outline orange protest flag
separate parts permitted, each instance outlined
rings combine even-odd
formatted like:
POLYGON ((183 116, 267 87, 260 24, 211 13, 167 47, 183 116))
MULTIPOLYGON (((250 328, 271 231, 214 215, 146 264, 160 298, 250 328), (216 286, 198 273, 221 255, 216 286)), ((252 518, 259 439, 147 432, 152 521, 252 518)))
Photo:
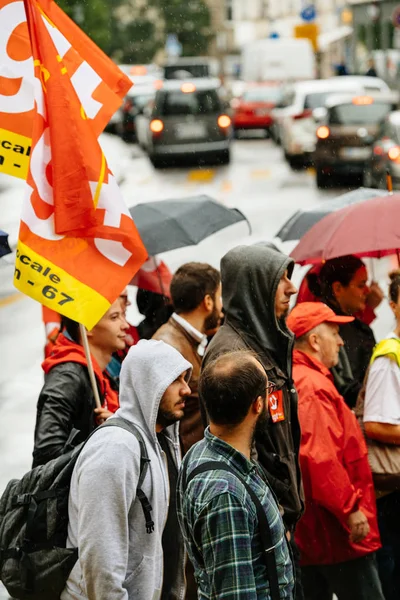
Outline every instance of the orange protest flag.
MULTIPOLYGON (((35 83, 33 59, 23 0, 0 0, 0 171, 26 180, 29 163, 34 112, 34 87, 35 83)), ((48 32, 56 48, 59 57, 68 71, 71 82, 80 100, 83 109, 97 137, 101 133, 112 115, 119 107, 132 82, 90 39, 60 8, 53 0, 41 0, 35 4, 48 25, 48 32)))
POLYGON ((147 253, 123 200, 115 180, 97 140, 92 121, 88 119, 70 75, 54 41, 54 25, 43 12, 39 3, 34 0, 24 0, 30 41, 34 62, 34 78, 33 85, 35 101, 30 162, 27 181, 28 189, 22 213, 14 279, 17 288, 49 308, 81 323, 90 329, 96 324, 145 260, 147 253))

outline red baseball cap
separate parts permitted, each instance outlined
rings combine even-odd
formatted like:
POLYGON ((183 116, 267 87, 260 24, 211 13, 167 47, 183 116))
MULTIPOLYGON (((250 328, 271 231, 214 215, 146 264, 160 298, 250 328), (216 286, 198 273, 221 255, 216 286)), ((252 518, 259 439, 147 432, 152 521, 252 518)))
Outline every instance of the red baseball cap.
POLYGON ((294 333, 296 338, 298 338, 304 335, 315 327, 323 323, 345 324, 353 321, 355 317, 345 316, 337 316, 334 311, 325 304, 320 302, 304 302, 296 305, 287 318, 287 327, 294 333))

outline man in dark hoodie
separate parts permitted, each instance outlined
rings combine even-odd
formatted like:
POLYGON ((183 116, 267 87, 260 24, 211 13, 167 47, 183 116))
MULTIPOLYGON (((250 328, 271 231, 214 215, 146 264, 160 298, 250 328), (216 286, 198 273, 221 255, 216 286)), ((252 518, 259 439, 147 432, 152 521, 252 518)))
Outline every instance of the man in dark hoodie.
MULTIPOLYGON (((275 391, 269 395, 269 417, 263 429, 256 433, 255 442, 259 462, 263 466, 271 486, 284 510, 283 519, 291 538, 296 525, 304 510, 304 499, 299 462, 300 430, 297 412, 297 395, 292 378, 292 353, 294 338, 285 323, 289 311, 290 297, 298 291, 290 279, 294 266, 293 260, 266 244, 258 244, 251 246, 238 246, 227 253, 221 260, 221 277, 225 322, 212 340, 204 358, 203 365, 223 354, 237 350, 252 350, 265 369, 269 381, 275 383, 275 391)), ((302 591, 298 589, 296 598, 302 598, 302 591)))

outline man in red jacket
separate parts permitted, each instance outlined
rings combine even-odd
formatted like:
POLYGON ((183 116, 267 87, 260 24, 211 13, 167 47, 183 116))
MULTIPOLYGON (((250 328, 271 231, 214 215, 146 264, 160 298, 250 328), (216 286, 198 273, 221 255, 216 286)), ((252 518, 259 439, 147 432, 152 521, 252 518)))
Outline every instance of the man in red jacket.
POLYGON ((300 549, 304 592, 306 600, 331 600, 334 592, 340 600, 384 600, 373 553, 380 548, 373 483, 364 438, 355 417, 335 388, 329 369, 337 364, 339 352, 343 342, 339 334, 339 324, 351 322, 353 317, 337 316, 327 305, 317 302, 305 302, 296 306, 287 319, 287 324, 296 337, 293 359, 293 375, 299 398, 299 417, 302 434, 300 452, 300 460, 306 500, 306 510, 296 529, 296 540, 300 549))

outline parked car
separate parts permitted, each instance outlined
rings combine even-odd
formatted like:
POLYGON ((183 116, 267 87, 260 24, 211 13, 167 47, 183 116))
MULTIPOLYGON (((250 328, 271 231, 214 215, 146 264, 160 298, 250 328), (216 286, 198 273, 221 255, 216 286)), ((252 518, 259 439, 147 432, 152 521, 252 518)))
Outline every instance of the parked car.
POLYGON ((326 99, 334 93, 343 93, 360 94, 372 91, 390 91, 386 83, 376 77, 346 76, 298 83, 284 92, 282 104, 272 111, 272 118, 276 121, 278 132, 274 134, 280 140, 286 159, 291 166, 302 166, 310 163, 315 150, 317 122, 314 117, 313 111, 324 106, 326 99))
POLYGON ((365 186, 386 189, 387 185, 387 171, 391 175, 392 179, 393 188, 400 189, 400 111, 394 111, 389 114, 382 127, 378 137, 373 145, 371 155, 365 166, 363 182, 365 186))
POLYGON ((109 121, 105 127, 105 132, 120 135, 120 126, 122 119, 122 109, 120 108, 116 110, 116 111, 111 117, 109 121))
POLYGON ((135 84, 142 85, 151 84, 154 80, 163 78, 163 72, 161 68, 156 64, 152 63, 153 64, 122 64, 118 65, 121 71, 127 75, 135 84))
POLYGON ((213 160, 221 164, 227 164, 230 159, 230 146, 232 135, 231 119, 227 113, 227 107, 219 81, 215 79, 194 79, 190 81, 165 81, 162 88, 156 92, 154 101, 150 101, 137 121, 137 131, 139 144, 146 150, 153 164, 157 168, 172 162, 177 163, 186 158, 200 160, 213 160))
POLYGON ((324 123, 317 128, 317 140, 314 158, 317 186, 325 187, 328 181, 334 176, 362 175, 372 153, 372 146, 384 120, 397 104, 398 100, 398 94, 394 92, 381 93, 357 96, 346 94, 334 95, 327 99, 326 106, 326 117, 324 123))
POLYGON ((282 85, 278 81, 258 84, 247 84, 246 88, 239 98, 234 98, 231 102, 233 113, 232 117, 233 125, 235 131, 252 129, 263 129, 268 132, 273 123, 271 111, 281 99, 282 93, 282 85))
POLYGON ((120 117, 116 125, 117 133, 127 142, 133 142, 137 140, 136 123, 136 119, 143 111, 146 105, 155 97, 156 91, 154 84, 149 85, 134 85, 125 97, 123 104, 120 110, 120 117))
POLYGON ((176 79, 180 80, 184 79, 184 80, 196 78, 209 78, 218 76, 220 67, 217 59, 210 57, 179 57, 181 58, 169 59, 163 66, 163 78, 166 80, 172 80, 176 79))

